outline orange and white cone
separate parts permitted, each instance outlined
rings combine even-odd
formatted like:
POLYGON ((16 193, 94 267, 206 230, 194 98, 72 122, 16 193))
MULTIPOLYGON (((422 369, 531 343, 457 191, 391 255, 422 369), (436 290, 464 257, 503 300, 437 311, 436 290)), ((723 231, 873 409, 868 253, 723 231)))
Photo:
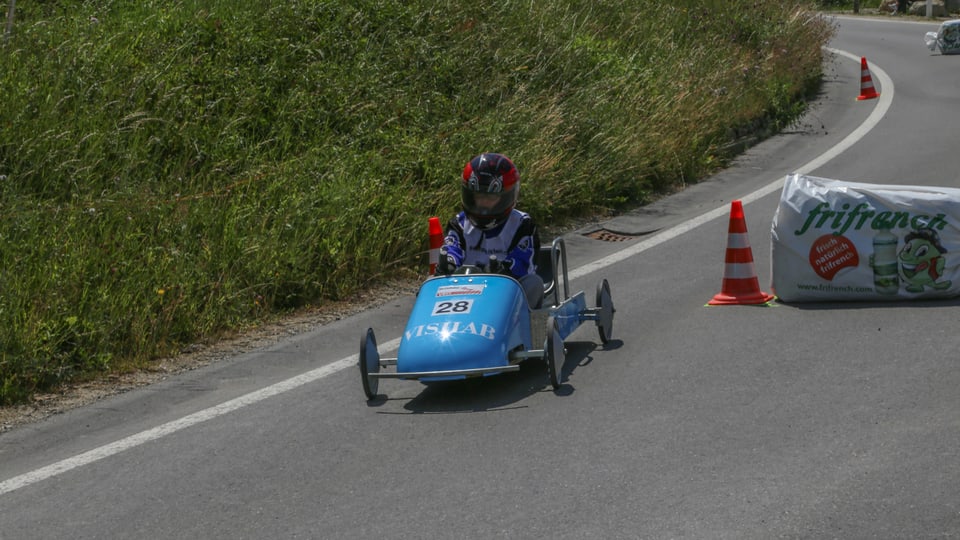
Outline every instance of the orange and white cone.
POLYGON ((879 94, 875 89, 870 71, 868 67, 866 58, 861 56, 861 87, 860 94, 857 98, 857 100, 865 100, 877 98, 879 94))
POLYGON ((443 233, 440 221, 438 217, 431 217, 429 220, 429 275, 434 276, 439 262, 439 255, 443 240, 443 233))
POLYGON ((731 213, 728 230, 728 240, 725 258, 725 268, 722 284, 722 291, 709 300, 708 305, 764 304, 774 299, 774 295, 761 291, 753 259, 752 250, 750 246, 742 204, 741 200, 734 200, 732 204, 731 213))

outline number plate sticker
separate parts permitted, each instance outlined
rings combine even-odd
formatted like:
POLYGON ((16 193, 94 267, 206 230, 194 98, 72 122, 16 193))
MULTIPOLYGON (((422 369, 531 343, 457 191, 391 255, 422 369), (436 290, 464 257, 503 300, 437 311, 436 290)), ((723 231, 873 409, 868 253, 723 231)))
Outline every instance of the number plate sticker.
POLYGON ((439 301, 435 303, 431 316, 446 315, 450 315, 469 314, 472 308, 473 303, 473 299, 462 299, 464 300, 446 301, 439 301))

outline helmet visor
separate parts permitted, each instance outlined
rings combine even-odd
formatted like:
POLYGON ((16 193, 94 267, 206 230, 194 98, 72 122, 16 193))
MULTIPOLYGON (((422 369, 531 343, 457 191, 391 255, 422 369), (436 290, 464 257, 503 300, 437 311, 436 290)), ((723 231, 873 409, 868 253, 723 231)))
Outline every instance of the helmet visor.
POLYGON ((511 210, 516 203, 517 195, 517 190, 515 186, 506 191, 492 193, 473 191, 466 187, 462 188, 462 201, 464 209, 468 214, 479 217, 494 217, 503 215, 511 210))

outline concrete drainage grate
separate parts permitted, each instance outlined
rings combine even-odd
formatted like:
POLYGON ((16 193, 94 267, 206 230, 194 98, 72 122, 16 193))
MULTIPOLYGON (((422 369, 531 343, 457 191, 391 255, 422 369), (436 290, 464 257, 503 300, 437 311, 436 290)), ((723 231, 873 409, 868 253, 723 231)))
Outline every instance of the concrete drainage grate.
POLYGON ((599 229, 599 230, 584 234, 585 237, 608 242, 620 242, 633 239, 635 236, 618 233, 604 229, 599 229))

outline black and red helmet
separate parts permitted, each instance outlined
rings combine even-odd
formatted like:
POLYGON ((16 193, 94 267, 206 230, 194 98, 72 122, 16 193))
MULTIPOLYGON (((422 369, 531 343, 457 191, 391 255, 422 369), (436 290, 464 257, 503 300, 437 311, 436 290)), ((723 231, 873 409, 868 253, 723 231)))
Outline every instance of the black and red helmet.
POLYGON ((511 160, 502 154, 494 153, 484 153, 473 158, 463 169, 461 194, 463 209, 473 225, 481 229, 491 229, 503 223, 516 205, 519 195, 519 173, 511 160))

